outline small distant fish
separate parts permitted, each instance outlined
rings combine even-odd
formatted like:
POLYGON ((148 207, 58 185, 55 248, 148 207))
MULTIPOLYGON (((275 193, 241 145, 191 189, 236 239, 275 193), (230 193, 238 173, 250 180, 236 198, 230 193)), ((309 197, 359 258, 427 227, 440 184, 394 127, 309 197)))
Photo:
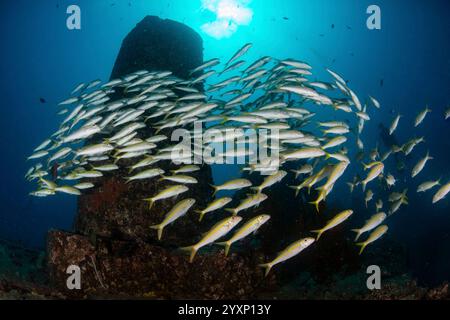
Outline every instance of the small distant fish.
POLYGON ((44 98, 40 97, 39 100, 42 104, 46 103, 46 100, 44 98))
POLYGON ((401 115, 397 115, 393 120, 390 126, 389 131, 389 135, 392 135, 397 128, 401 117, 402 117, 401 115))
POLYGON ((417 127, 423 122, 427 114, 431 112, 432 110, 427 107, 425 109, 418 114, 415 120, 414 126, 417 127))
POLYGON ((379 212, 383 207, 384 206, 383 201, 384 200, 380 199, 376 202, 376 211, 379 212))
POLYGON ((372 190, 367 190, 365 197, 365 202, 366 208, 368 207, 368 203, 373 199, 374 193, 373 194, 372 190))
POLYGON ((311 165, 307 164, 305 164, 297 170, 293 170, 291 171, 295 173, 295 179, 296 179, 302 174, 308 174, 312 172, 313 171, 313 167, 311 165))
POLYGON ((429 156, 429 152, 427 152, 426 156, 417 163, 414 167, 412 171, 411 177, 413 178, 417 176, 424 168, 427 162, 430 160, 434 159, 433 157, 429 156))
POLYGON ((378 109, 380 109, 381 105, 380 105, 379 101, 374 98, 370 96, 369 97, 369 98, 372 104, 378 109))
POLYGON ((373 162, 372 164, 366 165, 365 164, 365 169, 370 169, 370 170, 366 178, 361 182, 363 190, 364 191, 367 184, 382 174, 384 170, 384 164, 381 162, 373 162))
POLYGON ((387 174, 385 178, 386 182, 386 185, 387 183, 388 187, 390 187, 394 186, 396 184, 396 180, 394 176, 391 174, 387 174))
POLYGON ((434 203, 432 204, 436 203, 444 198, 450 191, 450 183, 446 183, 448 184, 443 185, 436 193, 433 198, 432 202, 434 203))
POLYGON ((425 192, 437 186, 441 185, 440 179, 433 181, 428 181, 423 183, 418 186, 417 191, 418 193, 423 192, 425 192))

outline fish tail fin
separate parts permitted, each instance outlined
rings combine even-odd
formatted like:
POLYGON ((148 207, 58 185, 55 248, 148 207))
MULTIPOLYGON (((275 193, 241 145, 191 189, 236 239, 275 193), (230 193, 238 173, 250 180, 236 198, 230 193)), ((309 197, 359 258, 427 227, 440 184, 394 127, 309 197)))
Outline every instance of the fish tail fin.
POLYGON ((223 116, 223 118, 221 122, 219 123, 222 125, 229 121, 229 117, 225 116, 223 116))
POLYGON ((366 186, 367 183, 363 181, 362 183, 361 181, 362 187, 363 192, 365 192, 366 186))
POLYGON ((317 211, 317 213, 320 213, 319 205, 321 201, 319 200, 315 200, 317 201, 310 202, 308 203, 315 205, 315 207, 317 211))
POLYGON ((224 247, 225 256, 228 256, 231 245, 228 241, 224 241, 226 242, 217 242, 216 244, 221 246, 225 246, 224 247))
POLYGON ((357 243, 356 245, 361 247, 360 252, 359 250, 359 255, 361 255, 365 248, 366 248, 367 244, 366 242, 361 242, 363 243, 357 243))
POLYGON ((268 263, 264 264, 259 264, 259 267, 263 268, 265 271, 264 270, 264 275, 266 278, 272 268, 273 266, 272 264, 268 263))
POLYGON ((357 241, 361 235, 361 230, 359 229, 352 229, 351 231, 355 232, 356 234, 355 240, 353 241, 357 241))
POLYGON ((152 229, 153 229, 157 230, 157 234, 158 240, 161 240, 163 231, 164 229, 164 225, 163 227, 160 223, 159 225, 155 225, 150 227, 152 229))
POLYGON ((295 179, 297 179, 299 175, 298 171, 296 170, 291 170, 291 173, 292 171, 295 175, 295 179))
POLYGON ((154 204, 154 202, 153 198, 146 198, 148 199, 144 199, 144 201, 149 202, 149 209, 153 209, 152 208, 154 204))
POLYGON ((199 220, 197 221, 201 222, 203 219, 205 215, 205 213, 201 210, 194 210, 194 212, 199 214, 199 220))
POLYGON ((179 249, 182 250, 182 251, 190 253, 189 262, 192 263, 195 256, 197 252, 197 248, 194 246, 187 246, 189 247, 184 247, 179 249))
POLYGON ((290 186, 288 187, 294 190, 295 190, 295 197, 297 197, 300 191, 300 189, 298 187, 294 186, 290 186))
POLYGON ((317 230, 313 230, 310 232, 315 233, 317 233, 317 236, 316 241, 318 241, 323 233, 325 231, 321 229, 317 230))
POLYGON ((217 186, 210 184, 210 185, 214 190, 214 191, 212 196, 214 197, 218 191, 218 190, 217 186))

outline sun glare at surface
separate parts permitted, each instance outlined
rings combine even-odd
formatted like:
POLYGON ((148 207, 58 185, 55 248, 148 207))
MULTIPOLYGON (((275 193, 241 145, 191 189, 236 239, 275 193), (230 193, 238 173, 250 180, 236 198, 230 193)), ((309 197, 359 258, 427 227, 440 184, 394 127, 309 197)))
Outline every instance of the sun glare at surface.
POLYGON ((210 11, 216 15, 216 20, 202 25, 202 31, 214 38, 218 39, 231 37, 237 30, 240 25, 248 25, 251 23, 253 16, 253 11, 248 6, 251 0, 202 0, 202 9, 210 11))

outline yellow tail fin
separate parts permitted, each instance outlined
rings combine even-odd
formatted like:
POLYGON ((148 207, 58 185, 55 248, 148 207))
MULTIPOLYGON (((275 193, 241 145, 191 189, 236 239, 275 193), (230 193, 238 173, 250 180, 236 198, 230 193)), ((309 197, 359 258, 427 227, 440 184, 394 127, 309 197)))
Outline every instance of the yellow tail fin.
POLYGON ((311 204, 315 205, 317 212, 318 213, 320 213, 319 205, 321 201, 319 200, 312 202, 308 202, 311 204))
POLYGON ((199 221, 200 223, 203 219, 205 215, 205 214, 203 211, 199 210, 194 210, 194 212, 198 213, 200 215, 199 217, 199 221))
POLYGON ((361 229, 354 229, 350 230, 356 233, 356 237, 354 241, 357 241, 361 235, 362 234, 360 230, 361 229))
POLYGON ((214 190, 212 197, 213 196, 214 197, 218 191, 217 186, 210 184, 210 185, 214 190))
POLYGON ((318 241, 323 233, 325 231, 321 229, 319 230, 314 230, 310 231, 313 233, 317 233, 317 236, 316 241, 318 241))
POLYGON ((225 241, 226 242, 218 242, 215 244, 222 246, 224 246, 225 256, 227 256, 229 252, 231 245, 229 242, 225 241))
POLYGON ((273 265, 269 263, 265 263, 267 264, 260 264, 259 267, 261 267, 265 269, 265 273, 264 274, 266 278, 269 273, 273 265))
POLYGON ((298 187, 294 186, 290 186, 288 187, 294 190, 295 190, 295 197, 297 197, 300 191, 300 189, 298 187))
POLYGON ((195 256, 197 252, 197 248, 196 250, 195 246, 187 246, 189 247, 184 247, 179 249, 186 252, 189 252, 190 254, 189 262, 192 263, 195 256))
POLYGON ((165 226, 159 225, 154 225, 149 228, 157 230, 157 234, 158 240, 161 240, 164 227, 165 226))
POLYGON ((153 209, 152 208, 154 204, 154 200, 151 198, 147 198, 149 199, 145 199, 143 200, 149 202, 149 209, 153 209))
POLYGON ((367 245, 368 244, 364 242, 362 243, 358 243, 355 245, 360 246, 361 246, 361 248, 359 252, 359 255, 361 255, 367 245))

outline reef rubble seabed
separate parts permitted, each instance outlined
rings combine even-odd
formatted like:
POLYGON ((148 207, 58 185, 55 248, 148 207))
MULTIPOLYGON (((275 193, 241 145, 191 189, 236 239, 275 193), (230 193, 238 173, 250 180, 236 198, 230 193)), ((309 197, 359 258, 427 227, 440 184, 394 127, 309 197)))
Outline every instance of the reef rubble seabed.
MULTIPOLYGON (((65 286, 67 275, 64 270, 48 270, 44 263, 39 262, 45 252, 33 251, 6 243, 0 241, 0 300, 44 300, 67 299, 142 299, 146 300, 195 298, 195 290, 202 292, 202 296, 209 295, 209 299, 236 298, 236 296, 221 296, 222 281, 228 284, 229 289, 235 288, 240 275, 245 276, 248 270, 233 270, 234 263, 230 263, 228 259, 219 259, 215 252, 209 252, 196 261, 194 269, 186 268, 186 260, 184 256, 174 261, 174 256, 159 247, 143 244, 137 246, 123 241, 111 243, 100 240, 95 246, 85 237, 78 235, 71 235, 58 231, 53 231, 48 241, 60 249, 65 246, 76 249, 76 253, 69 258, 80 265, 82 271, 89 269, 99 275, 92 277, 82 278, 82 282, 87 286, 87 290, 68 290, 65 286), (211 260, 217 260, 213 262, 218 279, 205 279, 203 269, 210 266, 211 260), (128 274, 115 274, 113 270, 117 264, 130 266, 128 274), (159 277, 174 279, 173 287, 162 288, 159 277), (137 287, 136 282, 148 282, 148 290, 129 291, 137 287), (192 283, 177 283, 187 271, 192 279, 192 283), (56 274, 55 278, 60 279, 58 284, 44 276, 49 271, 56 274), (91 256, 92 252, 102 252, 106 253, 102 256, 91 256), (127 254, 128 250, 135 251, 131 258, 127 254), (211 287, 202 287, 206 280, 211 287), (223 280, 232 273, 232 278, 223 280), (69 243, 61 243, 69 239, 69 243), (162 272, 163 268, 171 268, 162 272), (151 270, 144 268, 156 268, 151 270)), ((449 283, 444 283, 433 289, 421 287, 407 274, 399 275, 383 274, 382 289, 370 291, 364 287, 367 276, 363 269, 356 273, 335 275, 332 281, 325 284, 315 282, 309 273, 303 272, 288 284, 281 286, 274 283, 274 278, 264 278, 261 272, 257 278, 246 279, 243 284, 238 284, 245 291, 245 283, 256 280, 260 285, 260 292, 247 295, 250 299, 285 300, 431 300, 450 299, 449 283)), ((231 255, 231 261, 240 260, 236 255, 231 255)), ((48 258, 51 259, 67 259, 63 256, 48 258)), ((224 255, 221 249, 219 254, 224 255)))

